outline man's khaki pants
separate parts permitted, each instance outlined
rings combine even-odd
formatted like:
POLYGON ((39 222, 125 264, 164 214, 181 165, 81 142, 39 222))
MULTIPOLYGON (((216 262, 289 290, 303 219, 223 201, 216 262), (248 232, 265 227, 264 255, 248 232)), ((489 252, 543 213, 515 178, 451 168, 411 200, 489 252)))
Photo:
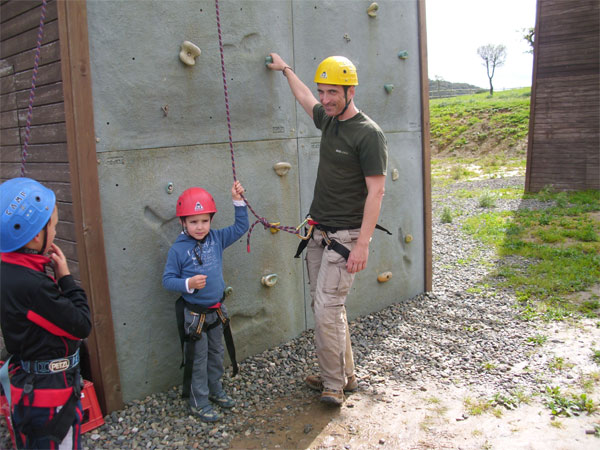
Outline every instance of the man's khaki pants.
MULTIPOLYGON (((347 272, 345 259, 339 254, 333 250, 328 249, 322 245, 323 235, 320 230, 315 230, 308 244, 306 258, 313 312, 315 319, 315 347, 325 390, 342 390, 347 381, 347 377, 354 375, 354 364, 350 336, 348 328, 345 305, 346 298, 355 276, 347 272)), ((337 231, 327 234, 330 239, 334 239, 351 251, 359 236, 359 229, 337 231)))

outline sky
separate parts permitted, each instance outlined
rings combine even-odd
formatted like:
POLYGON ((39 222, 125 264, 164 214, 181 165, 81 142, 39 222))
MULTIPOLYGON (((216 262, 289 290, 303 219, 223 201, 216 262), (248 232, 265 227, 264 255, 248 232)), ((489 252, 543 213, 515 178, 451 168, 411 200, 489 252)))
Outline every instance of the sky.
POLYGON ((506 64, 497 68, 492 81, 495 90, 531 86, 532 76, 533 55, 525 52, 531 47, 523 38, 522 28, 535 27, 536 0, 426 0, 426 12, 428 67, 429 78, 433 80, 437 75, 446 81, 468 83, 484 88, 490 87, 484 62, 477 53, 477 47, 489 44, 506 46, 506 64))

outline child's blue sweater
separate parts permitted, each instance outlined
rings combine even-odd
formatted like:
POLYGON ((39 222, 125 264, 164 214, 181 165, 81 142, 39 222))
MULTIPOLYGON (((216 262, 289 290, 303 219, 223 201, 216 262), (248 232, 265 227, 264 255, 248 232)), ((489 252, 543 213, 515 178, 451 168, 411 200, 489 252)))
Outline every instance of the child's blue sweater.
POLYGON ((221 300, 225 287, 223 275, 223 250, 245 234, 249 226, 247 210, 246 206, 235 206, 235 223, 228 227, 220 229, 211 229, 203 242, 199 243, 193 238, 182 232, 169 250, 163 276, 163 286, 169 290, 180 292, 187 302, 207 307, 213 306, 221 300), (199 274, 207 275, 206 286, 202 289, 196 289, 190 294, 186 289, 186 279, 199 274), (195 252, 194 247, 201 260, 202 264, 198 263, 195 252))

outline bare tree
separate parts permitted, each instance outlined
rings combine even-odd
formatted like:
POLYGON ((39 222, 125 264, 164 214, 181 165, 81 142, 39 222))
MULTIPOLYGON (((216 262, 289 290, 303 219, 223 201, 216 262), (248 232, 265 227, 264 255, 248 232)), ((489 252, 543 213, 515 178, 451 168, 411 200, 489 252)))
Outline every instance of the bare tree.
POLYGON ((444 81, 443 77, 439 75, 435 75, 434 79, 435 79, 437 86, 437 94, 439 98, 440 96, 440 82, 444 81))
POLYGON ((478 55, 484 60, 484 65, 486 66, 490 87, 490 95, 493 96, 493 87, 492 80, 494 76, 496 67, 499 67, 503 65, 506 59, 506 47, 503 45, 499 45, 487 44, 478 48, 477 51, 478 55))
POLYGON ((527 28, 524 28, 520 31, 524 34, 522 34, 522 38, 529 44, 530 48, 527 52, 528 53, 533 53, 534 51, 535 32, 535 28, 531 27, 527 28))

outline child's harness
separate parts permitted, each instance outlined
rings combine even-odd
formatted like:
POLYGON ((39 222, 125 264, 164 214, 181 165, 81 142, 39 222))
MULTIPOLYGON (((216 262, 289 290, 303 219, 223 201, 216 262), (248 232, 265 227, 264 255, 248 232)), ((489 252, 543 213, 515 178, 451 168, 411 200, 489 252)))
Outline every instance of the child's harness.
MULTIPOLYGON (((230 320, 220 307, 216 308, 207 308, 187 302, 183 297, 179 297, 175 303, 178 330, 180 339, 183 357, 181 365, 184 369, 182 392, 182 397, 187 398, 190 394, 195 347, 194 343, 202 338, 202 332, 207 332, 222 323, 224 337, 228 353, 233 369, 233 376, 236 376, 239 370, 236 359, 235 348, 230 325, 230 320), (200 316, 198 324, 193 333, 186 334, 184 327, 184 312, 186 307, 195 314, 200 316), (210 324, 205 324, 206 314, 217 312, 220 319, 210 324), (186 341, 188 346, 183 346, 186 341)), ((221 302, 225 301, 223 296, 221 302)))
MULTIPOLYGON (((21 369, 28 374, 22 389, 11 386, 7 375, 10 358, 3 366, 2 386, 11 408, 11 394, 20 394, 20 397, 14 408, 23 419, 15 429, 15 437, 21 441, 21 434, 35 438, 47 437, 58 444, 64 439, 75 420, 76 408, 81 396, 81 383, 79 375, 79 365, 80 359, 79 349, 74 353, 64 358, 59 358, 51 360, 21 361, 21 369), (34 384, 36 376, 52 375, 72 370, 76 370, 74 377, 74 384, 66 401, 56 413, 48 423, 41 427, 34 427, 31 423, 31 407, 47 407, 48 395, 54 396, 58 394, 45 393, 46 389, 38 390, 38 396, 34 384), (25 409, 25 405, 30 407, 25 409)), ((20 442, 21 447, 25 446, 25 442, 20 442)))

